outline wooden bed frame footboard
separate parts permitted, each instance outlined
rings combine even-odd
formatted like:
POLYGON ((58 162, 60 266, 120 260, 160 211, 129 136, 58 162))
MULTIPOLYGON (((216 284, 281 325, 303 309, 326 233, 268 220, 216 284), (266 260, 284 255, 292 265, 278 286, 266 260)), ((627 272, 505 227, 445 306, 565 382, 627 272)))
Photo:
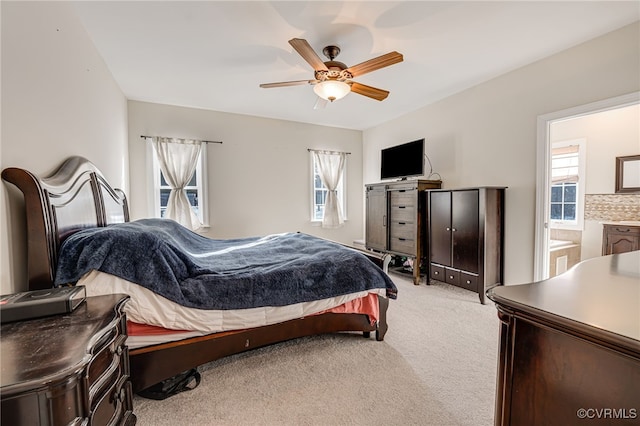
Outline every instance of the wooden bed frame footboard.
MULTIPOLYGON (((8 168, 2 171, 2 179, 15 185, 23 194, 25 203, 27 235, 27 272, 30 291, 53 287, 59 247, 67 236, 83 229, 130 221, 126 196, 121 190, 112 188, 97 167, 83 157, 69 157, 52 175, 42 178, 24 169, 8 168)), ((284 341, 306 336, 337 332, 363 332, 366 338, 375 330, 377 340, 382 341, 387 330, 386 312, 388 307, 388 298, 379 296, 380 313, 377 324, 372 324, 368 316, 363 314, 341 314, 325 313, 246 330, 217 333, 154 346, 130 350, 130 371, 134 391, 139 391, 183 371, 226 356, 284 341)), ((361 252, 387 273, 390 256, 348 246, 353 249, 361 252)))
POLYGON ((362 331, 367 338, 372 330, 376 332, 376 340, 382 341, 387 330, 386 313, 389 299, 379 296, 380 310, 380 318, 377 324, 371 325, 368 316, 360 314, 323 314, 287 321, 282 323, 243 330, 217 333, 170 343, 130 350, 131 379, 135 393, 163 380, 184 371, 227 356, 297 338, 321 334, 350 331, 362 331))

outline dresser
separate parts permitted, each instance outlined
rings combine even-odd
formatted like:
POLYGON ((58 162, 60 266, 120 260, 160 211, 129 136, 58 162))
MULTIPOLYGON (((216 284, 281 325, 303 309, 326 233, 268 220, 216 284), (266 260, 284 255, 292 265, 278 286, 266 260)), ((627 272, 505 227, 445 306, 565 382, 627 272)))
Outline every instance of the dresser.
POLYGON ((413 276, 414 284, 420 284, 420 265, 428 266, 425 241, 427 217, 425 189, 441 188, 441 180, 405 180, 393 182, 366 185, 366 233, 365 244, 367 249, 403 256, 414 259, 413 276))
POLYGON ((607 222, 603 223, 603 234, 602 255, 606 255, 629 252, 630 251, 640 250, 640 224, 639 220, 634 222, 607 222))
POLYGON ((25 321, 3 324, 0 333, 1 374, 0 379, 1 409, 1 425, 133 425, 137 421, 132 412, 133 407, 129 368, 128 349, 125 344, 127 335, 125 314, 123 308, 129 297, 125 295, 108 295, 88 298, 70 314, 59 315, 25 321))
POLYGON ((500 346, 498 364, 495 425, 583 425, 640 424, 640 271, 639 252, 593 258, 582 262, 563 274, 537 283, 495 287, 488 291, 488 297, 495 302, 500 320, 500 346))
POLYGON ((480 187, 450 190, 428 190, 429 231, 430 278, 470 290, 478 293, 481 303, 485 304, 485 293, 487 289, 502 283, 504 267, 503 255, 504 251, 504 221, 505 187, 480 187))

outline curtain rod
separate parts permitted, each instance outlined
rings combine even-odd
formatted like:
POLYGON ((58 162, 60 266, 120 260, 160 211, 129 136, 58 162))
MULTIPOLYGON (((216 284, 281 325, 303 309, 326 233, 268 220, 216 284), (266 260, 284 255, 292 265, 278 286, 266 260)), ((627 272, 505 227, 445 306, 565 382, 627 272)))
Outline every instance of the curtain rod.
POLYGON ((322 152, 340 154, 345 154, 349 155, 352 153, 350 152, 342 152, 338 151, 324 150, 312 149, 308 148, 307 150, 310 152, 322 152))
MULTIPOLYGON (((221 144, 224 142, 220 141, 209 141, 203 140, 200 142, 207 143, 214 143, 221 144)), ((152 136, 140 135, 141 138, 145 139, 149 138, 153 138, 155 136, 152 136)))

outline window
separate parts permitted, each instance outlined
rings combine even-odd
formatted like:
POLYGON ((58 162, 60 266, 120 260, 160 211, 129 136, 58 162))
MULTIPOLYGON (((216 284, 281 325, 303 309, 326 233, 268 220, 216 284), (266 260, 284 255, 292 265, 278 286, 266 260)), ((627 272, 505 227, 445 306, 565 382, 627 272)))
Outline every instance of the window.
POLYGON ((551 172, 550 210, 550 220, 553 228, 574 229, 582 229, 583 219, 584 193, 584 155, 587 142, 583 139, 570 141, 554 143, 552 147, 551 172))
POLYGON ((577 221, 577 183, 559 183, 551 187, 551 207, 550 211, 552 220, 562 221, 574 223, 577 221))
MULTIPOLYGON (((185 189, 189 203, 203 225, 208 227, 208 210, 206 200, 206 145, 204 145, 200 154, 195 172, 185 189)), ((161 172, 159 164, 151 143, 149 143, 149 158, 152 158, 153 182, 153 204, 153 217, 164 217, 171 189, 161 172)))
MULTIPOLYGON (((310 152, 312 176, 312 191, 311 222, 321 222, 323 218, 326 199, 328 190, 323 184, 320 175, 319 175, 317 162, 312 152, 310 152)), ((347 167, 345 163, 344 171, 337 188, 338 196, 344 219, 346 220, 347 216, 345 190, 345 179, 347 167)))

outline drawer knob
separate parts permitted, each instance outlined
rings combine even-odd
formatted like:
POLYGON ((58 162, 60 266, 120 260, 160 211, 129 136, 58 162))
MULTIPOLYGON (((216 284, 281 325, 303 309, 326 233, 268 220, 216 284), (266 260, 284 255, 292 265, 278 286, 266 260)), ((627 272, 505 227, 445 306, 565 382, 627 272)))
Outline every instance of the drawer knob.
POLYGON ((449 278, 452 279, 455 277, 452 275, 451 274, 449 278))
POLYGON ((467 284, 471 284, 471 281, 469 280, 466 281, 467 284))
POLYGON ((434 271, 434 275, 439 275, 439 271, 434 271))

